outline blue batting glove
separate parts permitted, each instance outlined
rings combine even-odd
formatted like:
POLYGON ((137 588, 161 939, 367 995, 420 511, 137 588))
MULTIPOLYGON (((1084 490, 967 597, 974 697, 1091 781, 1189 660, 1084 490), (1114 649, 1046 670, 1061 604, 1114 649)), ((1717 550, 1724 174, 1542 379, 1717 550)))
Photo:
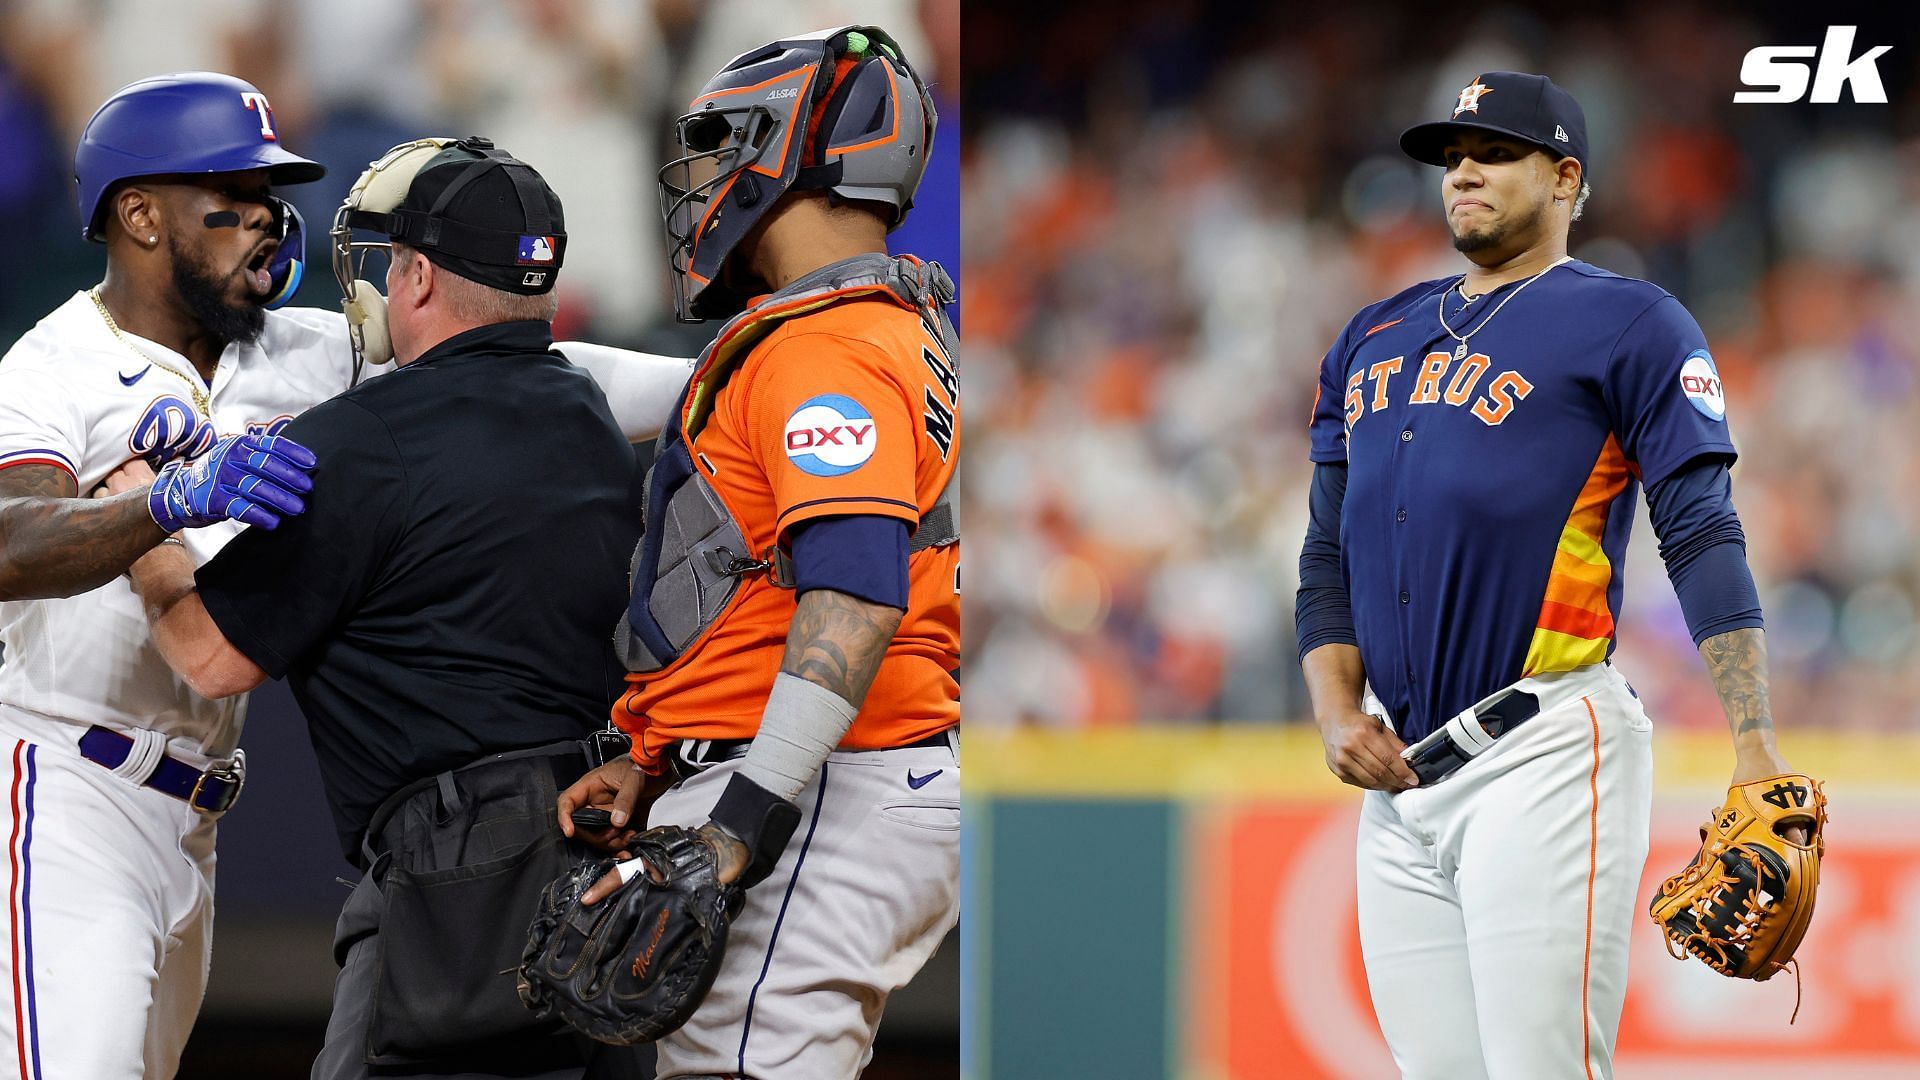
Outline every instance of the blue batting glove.
POLYGON ((313 490, 308 472, 317 464, 312 452, 285 437, 248 434, 224 437, 196 461, 171 461, 160 470, 149 493, 148 506, 155 521, 168 533, 234 519, 271 531, 283 518, 304 512, 305 504, 300 495, 313 490))

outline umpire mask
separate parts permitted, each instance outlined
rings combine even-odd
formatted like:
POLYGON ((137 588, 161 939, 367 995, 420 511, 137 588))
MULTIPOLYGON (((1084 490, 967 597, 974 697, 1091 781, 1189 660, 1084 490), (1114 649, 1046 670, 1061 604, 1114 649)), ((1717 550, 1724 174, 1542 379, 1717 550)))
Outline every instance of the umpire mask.
POLYGON ((526 295, 545 294, 553 289, 566 246, 562 206, 557 196, 534 169, 477 136, 464 139, 426 138, 395 146, 360 175, 336 213, 331 233, 333 271, 344 292, 343 305, 355 354, 354 382, 365 364, 387 363, 393 355, 385 297, 368 279, 364 261, 375 251, 390 257, 393 241, 405 242, 441 269, 499 290, 526 295), (354 240, 355 228, 381 233, 381 241, 354 240))

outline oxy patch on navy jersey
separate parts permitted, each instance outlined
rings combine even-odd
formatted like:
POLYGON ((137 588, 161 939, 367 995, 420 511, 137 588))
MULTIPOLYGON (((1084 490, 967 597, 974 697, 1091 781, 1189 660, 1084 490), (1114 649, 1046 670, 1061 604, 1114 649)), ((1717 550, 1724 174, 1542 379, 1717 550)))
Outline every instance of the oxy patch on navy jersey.
POLYGON ((1682 390, 1694 408, 1711 420, 1723 423, 1727 412, 1723 385, 1709 352, 1701 348, 1689 354, 1681 368, 1680 381, 1682 390))
POLYGON ((823 394, 807 399, 791 414, 785 426, 784 444, 787 456, 797 467, 814 476, 828 477, 844 475, 861 467, 872 457, 877 441, 877 427, 870 411, 850 397, 838 394, 823 394))

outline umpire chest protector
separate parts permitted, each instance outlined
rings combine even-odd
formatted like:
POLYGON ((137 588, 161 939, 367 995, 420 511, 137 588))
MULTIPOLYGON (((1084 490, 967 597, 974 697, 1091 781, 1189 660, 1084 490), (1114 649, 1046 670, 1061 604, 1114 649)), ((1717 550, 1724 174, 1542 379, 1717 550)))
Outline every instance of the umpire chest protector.
MULTIPOLYGON (((645 674, 664 670, 694 648, 736 599, 747 574, 768 573, 776 585, 791 586, 785 555, 776 544, 756 556, 735 511, 697 466, 691 446, 711 417, 716 396, 753 347, 785 321, 845 302, 887 301, 916 312, 947 348, 948 356, 957 356, 956 336, 945 310, 954 297, 952 282, 940 266, 911 257, 871 254, 837 262, 798 279, 729 321, 703 353, 676 409, 678 419, 659 434, 641 506, 644 532, 633 559, 629 611, 615 630, 615 644, 629 672, 645 674)), ((943 490, 909 541, 909 552, 950 544, 959 539, 957 521, 948 492, 943 490)))

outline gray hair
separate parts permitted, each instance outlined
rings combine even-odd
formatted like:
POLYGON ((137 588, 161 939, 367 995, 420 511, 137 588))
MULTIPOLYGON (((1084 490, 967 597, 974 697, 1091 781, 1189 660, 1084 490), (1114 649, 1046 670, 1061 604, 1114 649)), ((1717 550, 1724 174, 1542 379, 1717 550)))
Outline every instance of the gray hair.
POLYGON ((1585 204, 1591 194, 1591 186, 1583 179, 1580 190, 1573 201, 1570 220, 1577 221, 1581 218, 1585 204))
MULTIPOLYGON (((501 290, 442 269, 435 286, 445 293, 449 310, 461 320, 478 325, 527 320, 553 322, 559 306, 557 292, 551 289, 546 294, 524 295, 501 290)), ((420 255, 418 249, 396 242, 393 247, 393 260, 403 268, 420 255)))

